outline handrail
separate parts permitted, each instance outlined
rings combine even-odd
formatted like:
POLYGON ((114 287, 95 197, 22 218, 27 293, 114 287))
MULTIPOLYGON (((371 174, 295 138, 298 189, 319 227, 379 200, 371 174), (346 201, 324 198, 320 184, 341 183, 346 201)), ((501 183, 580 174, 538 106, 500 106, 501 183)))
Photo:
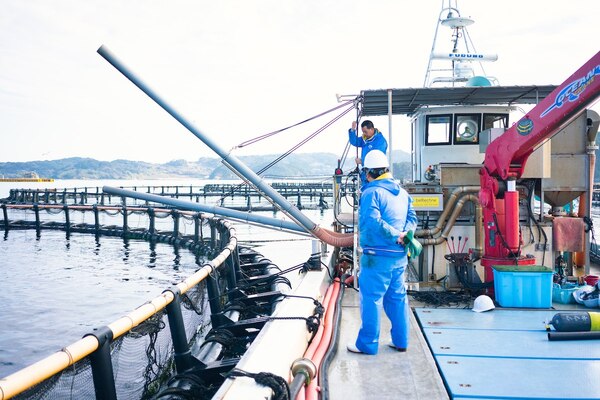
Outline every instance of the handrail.
MULTIPOLYGON (((0 400, 8 399, 19 394, 37 384, 64 370, 70 366, 95 352, 100 346, 99 339, 92 335, 88 335, 70 345, 51 355, 0 380, 0 400)), ((113 335, 113 341, 163 309, 174 300, 174 294, 172 290, 167 289, 160 295, 137 308, 125 316, 107 325, 113 335)), ((205 264, 196 272, 175 286, 181 294, 183 294, 209 276, 211 272, 220 266, 233 252, 237 245, 237 239, 235 235, 235 229, 228 221, 218 220, 229 232, 229 242, 214 259, 205 264)))

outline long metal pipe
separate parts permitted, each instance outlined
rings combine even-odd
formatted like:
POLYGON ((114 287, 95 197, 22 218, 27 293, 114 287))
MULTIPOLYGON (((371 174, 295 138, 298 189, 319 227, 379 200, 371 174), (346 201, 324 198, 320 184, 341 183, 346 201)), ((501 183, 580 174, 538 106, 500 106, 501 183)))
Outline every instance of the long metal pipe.
POLYGON ((97 52, 135 85, 178 121, 193 134, 204 143, 229 164, 282 208, 282 211, 295 220, 308 231, 311 232, 318 226, 306 216, 299 211, 293 204, 288 201, 236 157, 230 154, 219 146, 178 112, 132 72, 129 68, 114 56, 105 46, 101 46, 97 52))
POLYGON ((283 230, 306 234, 305 229, 291 221, 286 221, 270 217, 239 211, 221 207, 208 205, 157 195, 118 188, 114 187, 104 186, 103 191, 113 195, 124 196, 137 199, 170 205, 182 209, 204 212, 226 217, 240 221, 263 226, 268 226, 283 230))

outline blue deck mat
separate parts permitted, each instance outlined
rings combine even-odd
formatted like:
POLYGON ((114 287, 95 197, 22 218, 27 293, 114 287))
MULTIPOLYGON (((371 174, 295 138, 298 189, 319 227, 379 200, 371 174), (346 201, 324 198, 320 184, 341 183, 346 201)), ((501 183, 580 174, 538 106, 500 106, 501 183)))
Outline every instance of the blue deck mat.
POLYGON ((415 311, 452 399, 600 399, 600 341, 548 341, 544 321, 551 318, 559 311, 551 310, 514 310, 498 309, 484 313, 475 313, 466 309, 418 308, 415 311))

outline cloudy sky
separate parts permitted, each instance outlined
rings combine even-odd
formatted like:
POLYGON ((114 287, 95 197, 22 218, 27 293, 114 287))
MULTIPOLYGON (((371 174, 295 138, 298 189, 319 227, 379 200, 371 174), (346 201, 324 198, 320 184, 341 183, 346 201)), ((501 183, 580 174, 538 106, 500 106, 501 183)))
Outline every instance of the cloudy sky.
MULTIPOLYGON (((214 154, 95 52, 103 44, 176 109, 226 150, 244 141, 294 123, 338 105, 335 94, 357 94, 363 89, 422 87, 442 0, 210 0, 0 0, 0 162, 38 160, 80 156, 106 160, 123 159, 164 162, 176 159, 192 160, 214 154)), ((463 16, 470 16, 477 22, 468 29, 478 52, 499 54, 498 61, 486 65, 487 74, 497 77, 502 85, 559 84, 600 49, 600 0, 505 0, 501 1, 459 0, 458 6, 463 16)), ((335 114, 238 151, 237 155, 280 153, 296 144, 333 118, 335 114)), ((346 142, 346 132, 354 117, 349 114, 301 148, 300 152, 325 151, 341 154, 346 142)), ((394 119, 394 148, 406 149, 409 129, 404 118, 394 119)), ((440 33, 438 46, 449 46, 449 30, 440 33)), ((377 126, 386 133, 388 129, 386 118, 374 119, 377 126)))

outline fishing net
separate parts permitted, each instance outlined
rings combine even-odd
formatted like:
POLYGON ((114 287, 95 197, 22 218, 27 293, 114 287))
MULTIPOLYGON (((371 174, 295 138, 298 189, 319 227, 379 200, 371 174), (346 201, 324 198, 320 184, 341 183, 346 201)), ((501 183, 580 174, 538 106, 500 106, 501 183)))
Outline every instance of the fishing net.
MULTIPOLYGON (((111 343, 111 357, 117 395, 118 399, 149 399, 158 393, 159 388, 172 374, 174 370, 173 348, 167 315, 164 311, 156 314, 121 337, 111 343)), ((96 397, 94 387, 90 362, 87 357, 60 373, 46 380, 15 397, 17 399, 92 399, 96 397)), ((205 333, 210 329, 210 313, 207 309, 208 305, 208 298, 205 285, 201 282, 182 296, 182 311, 186 334, 192 345, 197 338, 203 338, 205 333)))

